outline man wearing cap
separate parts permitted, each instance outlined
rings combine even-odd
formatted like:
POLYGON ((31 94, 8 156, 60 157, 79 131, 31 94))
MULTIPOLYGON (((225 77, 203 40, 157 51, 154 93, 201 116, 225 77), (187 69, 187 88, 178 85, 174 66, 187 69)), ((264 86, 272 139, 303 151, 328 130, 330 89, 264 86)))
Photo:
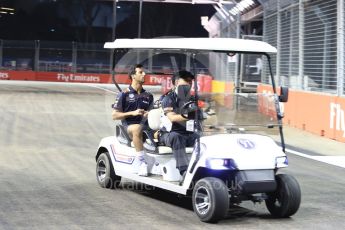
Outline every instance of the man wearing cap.
POLYGON ((181 180, 183 180, 186 171, 188 167, 189 161, 186 154, 185 148, 188 147, 193 146, 198 136, 197 134, 191 131, 186 131, 186 125, 187 119, 181 116, 180 109, 184 103, 188 102, 191 97, 190 92, 192 84, 194 77, 190 72, 183 70, 175 74, 172 80, 175 87, 170 93, 166 94, 162 100, 162 107, 165 115, 172 124, 168 127, 166 126, 161 129, 159 135, 159 141, 172 148, 174 156, 176 160, 176 167, 179 171, 181 175, 181 180))

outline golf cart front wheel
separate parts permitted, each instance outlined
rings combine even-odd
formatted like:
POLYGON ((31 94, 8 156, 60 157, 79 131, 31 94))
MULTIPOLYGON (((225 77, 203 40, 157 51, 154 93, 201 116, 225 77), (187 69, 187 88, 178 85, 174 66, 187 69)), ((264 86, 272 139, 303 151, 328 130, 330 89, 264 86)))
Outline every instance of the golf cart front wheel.
POLYGON ((273 216, 281 218, 285 218, 291 216, 295 214, 299 208, 301 200, 301 191, 298 183, 296 179, 289 175, 281 174, 276 175, 277 187, 276 191, 268 194, 268 198, 265 202, 268 210, 273 216))
POLYGON ((108 155, 108 153, 103 153, 97 158, 96 173, 96 177, 99 184, 102 188, 107 188, 111 189, 116 188, 120 185, 121 177, 116 175, 112 164, 108 155))
POLYGON ((198 180, 193 190, 193 194, 192 199, 194 212, 195 212, 201 221, 214 223, 224 218, 227 213, 229 206, 229 195, 227 186, 225 185, 223 181, 217 178, 211 177, 208 177, 198 180))

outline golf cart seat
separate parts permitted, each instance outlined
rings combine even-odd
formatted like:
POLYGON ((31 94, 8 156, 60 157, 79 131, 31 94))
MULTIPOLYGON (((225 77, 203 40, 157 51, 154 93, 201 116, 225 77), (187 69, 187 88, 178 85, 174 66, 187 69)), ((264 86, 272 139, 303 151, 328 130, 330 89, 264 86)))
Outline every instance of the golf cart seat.
MULTIPOLYGON (((159 141, 153 137, 152 132, 150 133, 146 131, 143 131, 144 139, 146 139, 144 143, 144 147, 148 152, 161 155, 165 155, 172 154, 172 148, 171 148, 167 146, 161 144, 163 143, 159 143, 159 141)), ((148 122, 150 129, 155 130, 155 131, 160 129, 161 119, 161 117, 163 113, 161 108, 157 108, 159 109, 153 109, 149 111, 148 116, 148 122)), ((186 153, 188 154, 193 152, 193 147, 186 147, 186 153)))
POLYGON ((134 147, 134 145, 127 132, 127 131, 123 125, 119 124, 117 124, 115 128, 115 135, 118 141, 122 144, 126 145, 130 147, 134 147))

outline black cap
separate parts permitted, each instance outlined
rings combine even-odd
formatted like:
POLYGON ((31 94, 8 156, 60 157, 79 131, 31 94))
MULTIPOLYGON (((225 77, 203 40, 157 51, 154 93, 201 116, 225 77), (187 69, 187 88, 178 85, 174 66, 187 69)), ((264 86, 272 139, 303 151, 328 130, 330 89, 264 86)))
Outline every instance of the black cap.
POLYGON ((185 80, 192 79, 193 81, 195 77, 194 76, 191 72, 184 70, 180 70, 182 71, 175 72, 172 77, 172 84, 175 85, 175 82, 180 78, 184 79, 185 80))

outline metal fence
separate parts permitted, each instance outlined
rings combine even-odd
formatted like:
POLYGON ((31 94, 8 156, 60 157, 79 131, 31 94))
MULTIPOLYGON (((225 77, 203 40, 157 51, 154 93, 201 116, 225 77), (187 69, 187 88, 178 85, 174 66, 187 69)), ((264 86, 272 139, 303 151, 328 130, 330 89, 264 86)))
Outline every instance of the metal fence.
POLYGON ((320 90, 333 93, 336 93, 337 67, 337 7, 336 9, 337 2, 333 0, 323 1, 319 0, 305 4, 304 17, 305 36, 304 41, 304 76, 308 78, 308 85, 306 86, 314 90, 320 90), (310 85, 309 80, 314 84, 310 85))
POLYGON ((110 69, 110 51, 103 49, 103 44, 85 44, 73 42, 59 42, 37 41, 22 41, 0 40, 0 69, 11 70, 26 70, 53 72, 66 72, 89 73, 109 73, 110 69))
POLYGON ((345 45, 345 5, 344 1, 338 1, 338 6, 337 8, 339 9, 340 13, 338 13, 339 24, 340 30, 339 28, 338 48, 340 55, 338 62, 339 67, 338 68, 338 94, 341 95, 339 94, 345 95, 345 45))
POLYGON ((298 88, 299 61, 298 57, 299 53, 298 51, 299 45, 299 31, 298 27, 299 17, 298 6, 294 6, 288 9, 287 9, 281 14, 280 19, 281 30, 280 31, 281 35, 280 37, 281 41, 280 50, 280 56, 279 63, 281 79, 281 84, 288 85, 294 88, 298 88))
MULTIPOLYGON (((111 73, 111 50, 103 48, 103 44, 87 44, 72 42, 25 41, 0 40, 0 70, 32 71, 53 72, 91 73, 111 73)), ((141 51, 138 57, 138 52, 134 51, 125 52, 126 57, 123 57, 123 54, 118 54, 116 60, 116 72, 121 73, 128 73, 130 66, 137 62, 143 64, 147 69, 149 73, 162 74, 171 74, 179 69, 185 69, 190 70, 192 65, 191 60, 191 56, 179 54, 178 52, 155 52, 154 56, 151 51, 141 51)), ((196 73, 209 74, 208 69, 204 66, 208 66, 208 58, 200 54, 197 59, 196 66, 196 73)))
MULTIPOLYGON (((264 36, 265 34, 264 40, 272 45, 272 46, 277 47, 277 25, 276 27, 277 20, 277 16, 276 14, 272 14, 272 15, 265 17, 264 30, 264 36)), ((268 83, 270 82, 269 71, 268 66, 267 68, 267 63, 265 60, 264 64, 265 63, 263 71, 262 82, 268 83)), ((277 61, 277 57, 272 55, 271 62, 273 70, 273 74, 276 75, 276 68, 275 68, 277 61)))
MULTIPOLYGON (((249 83, 250 82, 254 83, 258 83, 262 81, 261 77, 262 75, 262 67, 263 58, 265 58, 261 55, 257 55, 251 54, 250 55, 246 54, 242 54, 241 57, 240 64, 241 62, 240 69, 240 82, 245 82, 249 83)), ((262 41, 262 36, 252 35, 243 35, 242 38, 245 39, 255 40, 262 41)))
MULTIPOLYGON (((265 41, 278 48, 278 52, 275 63, 273 63, 276 67, 274 74, 279 83, 293 88, 311 91, 317 91, 340 95, 344 95, 344 78, 345 72, 344 68, 345 62, 344 57, 345 53, 344 42, 344 37, 345 9, 343 0, 268 0, 263 4, 264 12, 264 41, 265 41)), ((263 70, 263 82, 267 83, 269 82, 267 70, 263 70)))
MULTIPOLYGON (((344 0, 262 0, 263 14, 263 40, 278 48, 278 54, 272 57, 273 74, 279 84, 302 90, 325 92, 342 96, 345 95, 345 5, 344 0)), ((85 44, 69 42, 19 41, 0 40, 0 69, 68 72, 91 73, 110 73, 110 51, 103 49, 103 44, 85 44)), ((208 56, 209 60, 215 60, 210 65, 211 72, 215 80, 226 81, 234 81, 237 86, 240 82, 249 80, 244 79, 253 64, 253 60, 237 57, 230 59, 225 55, 220 55, 216 57, 208 56)), ((222 20, 220 15, 215 19, 220 22, 218 37, 227 37, 240 38, 240 28, 239 17, 231 22, 222 20)), ((269 73, 265 59, 263 61, 260 82, 270 83, 269 73)), ((172 72, 174 66, 165 67, 162 63, 158 67, 152 66, 152 59, 147 65, 153 70, 158 68, 157 72, 172 72)))
MULTIPOLYGON (((219 59, 214 67, 214 72, 216 73, 214 77, 215 80, 228 81, 233 81, 237 80, 235 76, 238 76, 239 70, 236 60, 240 57, 235 57, 230 60, 229 59, 227 55, 223 54, 219 54, 213 53, 214 57, 209 58, 212 59, 219 59)), ((219 37, 237 38, 239 35, 238 22, 234 21, 230 24, 229 21, 224 20, 223 21, 221 17, 219 17, 220 25, 220 32, 219 37)))

